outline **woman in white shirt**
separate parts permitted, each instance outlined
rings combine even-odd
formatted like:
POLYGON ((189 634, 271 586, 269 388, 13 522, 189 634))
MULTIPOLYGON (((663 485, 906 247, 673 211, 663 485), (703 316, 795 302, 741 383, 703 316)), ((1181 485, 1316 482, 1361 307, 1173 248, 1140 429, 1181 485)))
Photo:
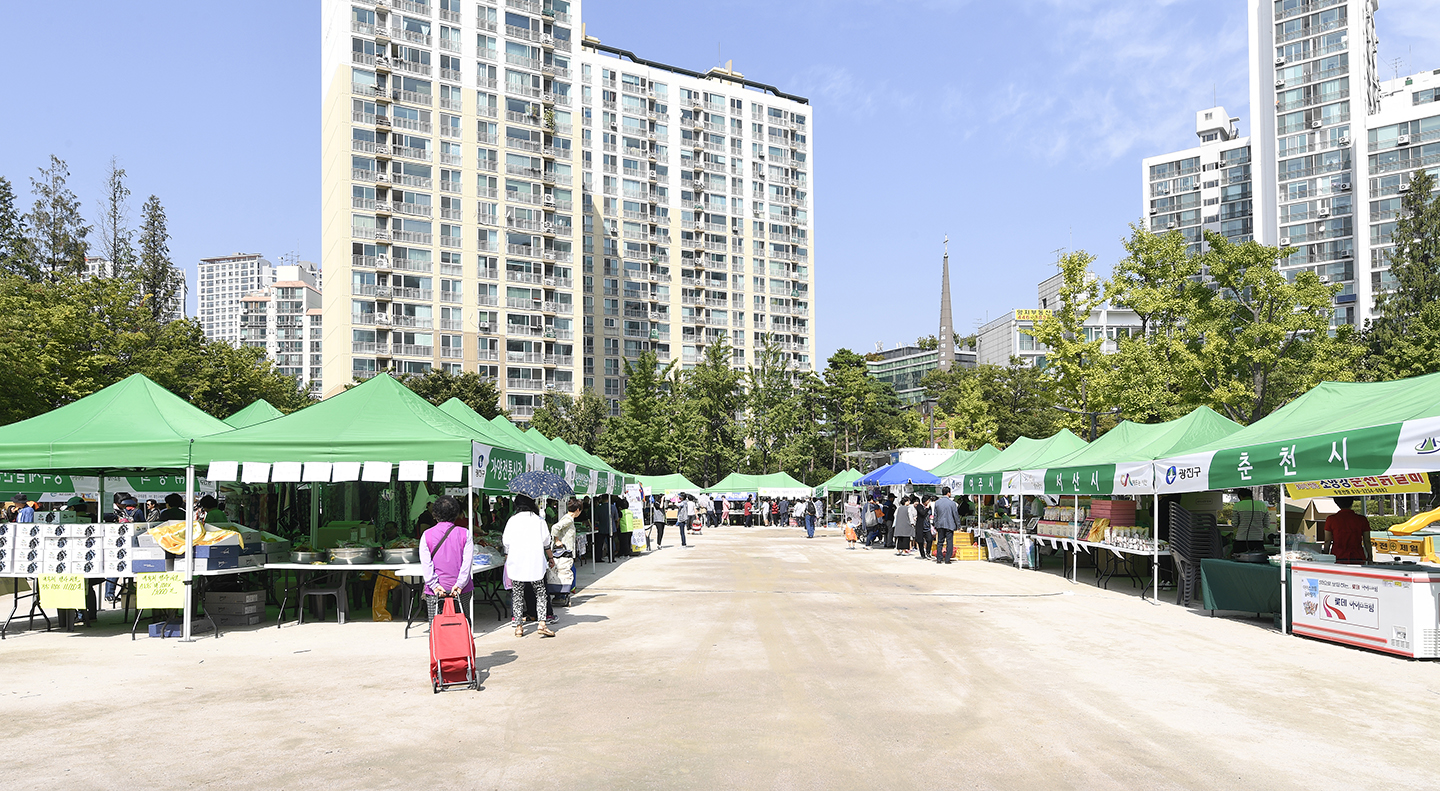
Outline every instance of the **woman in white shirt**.
MULTIPOLYGON (((553 541, 552 550, 553 565, 546 574, 546 586, 552 596, 568 601, 575 584, 574 561, 577 547, 575 521, 582 512, 583 504, 579 499, 570 499, 565 506, 565 512, 550 530, 553 541)), ((548 622, 554 622, 558 619, 552 610, 548 622)))
POLYGON ((551 547, 551 535, 535 500, 525 495, 516 495, 514 502, 515 514, 508 520, 501 540, 506 554, 505 568, 512 585, 512 621, 516 637, 524 637, 524 619, 525 591, 527 586, 533 590, 536 602, 538 627, 537 633, 544 637, 552 637, 556 634, 549 628, 547 617, 547 596, 544 583, 547 569, 554 565, 551 547))

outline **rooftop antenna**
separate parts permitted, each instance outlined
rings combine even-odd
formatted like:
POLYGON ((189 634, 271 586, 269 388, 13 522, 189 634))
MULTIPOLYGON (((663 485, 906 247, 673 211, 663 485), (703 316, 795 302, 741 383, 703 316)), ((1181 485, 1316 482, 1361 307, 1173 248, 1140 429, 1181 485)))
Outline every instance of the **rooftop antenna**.
POLYGON ((1398 75, 1403 59, 1398 57, 1392 60, 1392 67, 1394 75, 1394 78, 1398 79, 1398 75))
POLYGON ((1066 247, 1054 249, 1052 252, 1056 257, 1056 263, 1058 267, 1062 256, 1067 251, 1066 247))

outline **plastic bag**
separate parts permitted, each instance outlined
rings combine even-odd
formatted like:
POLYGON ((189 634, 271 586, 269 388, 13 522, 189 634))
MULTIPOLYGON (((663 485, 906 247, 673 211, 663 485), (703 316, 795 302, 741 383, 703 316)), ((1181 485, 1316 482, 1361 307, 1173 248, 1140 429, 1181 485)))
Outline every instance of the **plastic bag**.
POLYGON ((387 603, 389 591, 401 585, 399 580, 391 571, 381 571, 376 578, 373 592, 372 607, 372 621, 377 622, 387 622, 392 621, 392 616, 388 610, 387 603))

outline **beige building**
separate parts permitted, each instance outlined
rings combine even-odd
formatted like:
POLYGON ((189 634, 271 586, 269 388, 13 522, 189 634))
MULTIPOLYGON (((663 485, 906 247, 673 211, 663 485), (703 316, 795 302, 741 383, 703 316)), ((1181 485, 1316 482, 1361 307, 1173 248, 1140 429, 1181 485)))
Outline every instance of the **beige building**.
POLYGON ((283 265, 275 268, 276 283, 256 290, 241 298, 239 314, 239 340, 241 345, 262 348, 281 373, 294 378, 313 395, 319 396, 323 391, 321 283, 319 273, 313 266, 283 265))
POLYGON ((807 369, 813 344, 808 104, 727 71, 694 72, 641 60, 582 36, 579 2, 520 0, 495 1, 323 0, 323 206, 322 261, 330 283, 324 298, 325 393, 382 370, 422 373, 438 365, 495 377, 514 416, 523 420, 546 390, 576 394, 589 386, 617 401, 623 392, 622 361, 653 347, 662 358, 691 362, 723 334, 735 348, 735 364, 748 363, 760 338, 773 338, 807 369))

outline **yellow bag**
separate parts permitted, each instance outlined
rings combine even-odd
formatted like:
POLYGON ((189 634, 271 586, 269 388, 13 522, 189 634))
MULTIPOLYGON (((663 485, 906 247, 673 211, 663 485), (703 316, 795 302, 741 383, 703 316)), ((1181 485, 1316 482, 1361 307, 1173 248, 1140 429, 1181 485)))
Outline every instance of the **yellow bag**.
MULTIPOLYGON (((171 520, 150 528, 148 533, 160 547, 172 554, 179 555, 185 554, 185 520, 171 520)), ((202 523, 197 522, 194 527, 195 535, 194 545, 198 546, 215 545, 233 536, 239 541, 239 545, 243 548, 243 539, 237 531, 218 529, 207 531, 202 523)))
POLYGON ((372 606, 372 622, 387 622, 392 621, 392 615, 388 612, 387 601, 389 591, 401 585, 399 580, 391 571, 382 571, 377 575, 373 591, 372 606))
POLYGON ((1111 521, 1107 518, 1094 519, 1086 541, 1097 543, 1102 541, 1105 534, 1105 530, 1109 528, 1111 521))

